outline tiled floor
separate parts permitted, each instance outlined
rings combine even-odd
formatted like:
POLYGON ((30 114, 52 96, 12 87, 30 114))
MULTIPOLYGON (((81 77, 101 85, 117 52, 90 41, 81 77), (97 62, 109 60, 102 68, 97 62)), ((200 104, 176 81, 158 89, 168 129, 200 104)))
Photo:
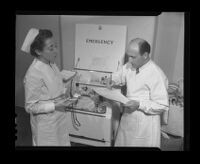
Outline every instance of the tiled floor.
MULTIPOLYGON (((32 145, 31 132, 30 123, 29 118, 30 120, 29 114, 27 114, 23 108, 17 107, 16 107, 15 111, 17 115, 17 131, 18 131, 17 135, 17 139, 15 143, 16 146, 30 146, 32 145)), ((161 150, 168 151, 178 151, 183 150, 183 140, 182 138, 178 138, 173 136, 170 136, 170 141, 169 139, 161 138, 161 150)), ((86 145, 74 143, 71 143, 72 146, 86 146, 86 145)))

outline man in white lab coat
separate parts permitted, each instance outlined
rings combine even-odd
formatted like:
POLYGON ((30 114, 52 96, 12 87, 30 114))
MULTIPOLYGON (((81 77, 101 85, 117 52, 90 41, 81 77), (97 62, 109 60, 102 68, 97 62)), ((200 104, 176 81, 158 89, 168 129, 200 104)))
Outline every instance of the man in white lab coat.
POLYGON ((160 115, 165 111, 169 110, 168 100, 168 96, 167 89, 168 81, 162 70, 150 59, 150 46, 148 42, 139 38, 131 40, 128 46, 126 54, 128 55, 129 59, 127 63, 123 66, 121 70, 113 74, 111 86, 121 84, 127 84, 127 97, 131 100, 126 104, 124 106, 124 111, 121 120, 117 136, 115 143, 115 146, 123 146, 146 147, 160 147, 160 139, 161 135, 160 126, 160 115))
POLYGON ((55 59, 57 54, 57 48, 51 31, 44 29, 33 29, 35 28, 29 30, 22 47, 21 50, 27 53, 29 53, 35 57, 32 63, 26 73, 24 78, 25 92, 25 108, 28 113, 30 113, 30 121, 31 125, 32 133, 33 146, 70 146, 70 142, 67 127, 66 113, 63 111, 66 105, 65 100, 65 88, 63 82, 63 77, 55 63, 55 59))

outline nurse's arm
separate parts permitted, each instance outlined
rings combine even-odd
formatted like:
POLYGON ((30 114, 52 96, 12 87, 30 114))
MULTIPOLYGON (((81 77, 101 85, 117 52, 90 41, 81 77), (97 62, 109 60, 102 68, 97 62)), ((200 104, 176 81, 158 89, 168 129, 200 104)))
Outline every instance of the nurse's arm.
POLYGON ((42 83, 39 78, 35 77, 33 77, 29 76, 29 77, 25 82, 25 108, 28 113, 46 113, 53 112, 55 109, 55 105, 53 101, 53 100, 44 101, 48 96, 43 93, 42 90, 42 83))

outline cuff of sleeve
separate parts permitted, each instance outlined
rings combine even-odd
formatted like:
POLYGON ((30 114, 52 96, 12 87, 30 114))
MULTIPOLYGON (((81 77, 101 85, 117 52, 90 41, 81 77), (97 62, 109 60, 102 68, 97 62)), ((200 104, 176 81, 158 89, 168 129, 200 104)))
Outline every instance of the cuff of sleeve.
POLYGON ((139 103, 139 109, 145 111, 146 111, 146 106, 144 101, 140 100, 139 103))
POLYGON ((46 112, 50 112, 55 110, 55 104, 52 102, 50 102, 44 105, 46 106, 44 108, 46 112))

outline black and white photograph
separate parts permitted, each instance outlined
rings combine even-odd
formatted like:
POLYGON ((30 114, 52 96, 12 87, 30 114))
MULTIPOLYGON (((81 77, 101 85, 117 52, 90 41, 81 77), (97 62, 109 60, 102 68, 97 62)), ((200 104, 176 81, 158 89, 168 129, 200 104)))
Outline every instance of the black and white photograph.
POLYGON ((165 151, 186 151, 185 135, 189 135, 184 131, 187 124, 185 120, 185 110, 191 110, 185 108, 184 93, 184 73, 185 48, 186 12, 166 12, 154 14, 146 12, 143 14, 101 14, 64 14, 47 14, 19 12, 15 16, 15 118, 16 130, 15 149, 26 147, 31 149, 43 147, 48 148, 60 148, 81 147, 81 149, 98 148, 110 149, 114 150, 123 148, 165 151))

